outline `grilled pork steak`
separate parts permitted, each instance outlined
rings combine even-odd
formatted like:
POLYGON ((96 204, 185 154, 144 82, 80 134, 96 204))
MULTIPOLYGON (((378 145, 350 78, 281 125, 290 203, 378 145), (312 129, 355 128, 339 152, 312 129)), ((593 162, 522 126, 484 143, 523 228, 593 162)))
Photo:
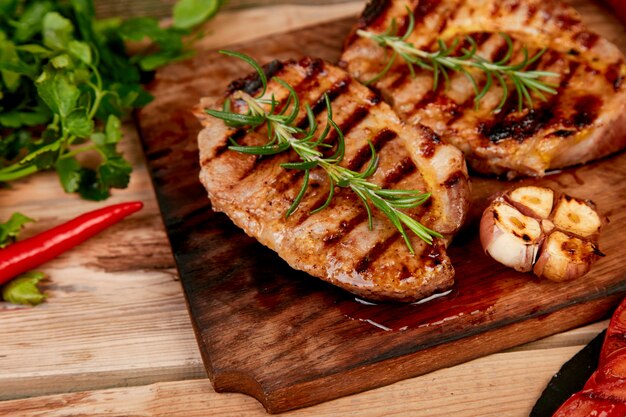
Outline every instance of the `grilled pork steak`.
MULTIPOLYGON (((292 266, 368 299, 410 301, 422 298, 452 285, 454 271, 446 252, 446 244, 463 222, 469 202, 469 185, 463 154, 453 147, 445 144, 428 128, 405 126, 387 104, 381 101, 378 95, 351 78, 345 71, 320 60, 306 58, 299 62, 273 63, 265 67, 266 72, 281 78, 295 88, 302 102, 310 104, 319 123, 318 133, 324 129, 327 119, 323 96, 326 92, 332 102, 333 118, 345 135, 346 153, 341 165, 359 171, 367 166, 371 155, 368 140, 374 144, 380 158, 378 169, 369 180, 386 188, 419 190, 432 193, 432 197, 423 205, 406 213, 445 236, 429 245, 409 232, 415 255, 411 255, 400 234, 385 215, 373 208, 373 231, 368 230, 367 214, 357 197, 348 189, 338 188, 330 207, 310 216, 310 211, 323 204, 327 197, 329 184, 321 167, 311 170, 310 187, 296 212, 286 219, 285 213, 297 195, 303 181, 303 171, 281 169, 280 163, 299 160, 293 151, 261 157, 239 153, 227 149, 233 137, 240 145, 261 145, 267 142, 266 128, 253 132, 229 127, 221 121, 206 114, 204 108, 221 109, 223 100, 204 98, 195 112, 204 127, 198 138, 201 168, 200 178, 207 190, 214 209, 225 213, 248 234, 275 251, 292 266)), ((230 94, 239 89, 254 95, 260 87, 259 78, 253 76, 231 83, 230 94)), ((270 81, 265 96, 285 100, 289 91, 275 81, 270 81)), ((247 112, 246 103, 234 101, 234 108, 241 113, 247 112)), ((296 123, 302 126, 306 119, 302 108, 296 123)), ((334 130, 327 140, 337 142, 334 130)))
MULTIPOLYGON (((554 71, 559 77, 546 77, 541 80, 557 85, 558 94, 548 96, 546 103, 533 94, 534 108, 518 111, 518 99, 512 84, 509 89, 509 96, 502 109, 495 112, 504 90, 495 82, 476 110, 474 100, 474 91, 468 79, 462 74, 451 72, 450 86, 446 89, 442 81, 433 92, 433 77, 431 71, 418 69, 415 77, 411 76, 403 60, 399 58, 389 72, 374 84, 403 120, 413 124, 424 124, 465 153, 468 163, 478 172, 514 175, 543 175, 546 170, 570 166, 605 156, 626 147, 626 93, 623 81, 626 70, 623 56, 616 46, 585 28, 575 10, 557 0, 373 0, 367 7, 355 29, 346 42, 340 65, 361 81, 370 80, 384 68, 391 55, 374 41, 357 36, 356 28, 383 34, 395 20, 401 36, 406 29, 409 21, 406 6, 410 7, 415 19, 415 28, 407 40, 420 49, 435 50, 438 38, 450 45, 453 39, 460 39, 457 53, 469 45, 464 39, 468 34, 478 42, 478 55, 495 62, 504 58, 508 48, 500 32, 505 32, 514 39, 513 63, 522 61, 522 46, 526 46, 531 57, 546 46, 548 51, 527 69, 554 71)), ((486 81, 485 75, 472 70, 480 88, 486 81)))

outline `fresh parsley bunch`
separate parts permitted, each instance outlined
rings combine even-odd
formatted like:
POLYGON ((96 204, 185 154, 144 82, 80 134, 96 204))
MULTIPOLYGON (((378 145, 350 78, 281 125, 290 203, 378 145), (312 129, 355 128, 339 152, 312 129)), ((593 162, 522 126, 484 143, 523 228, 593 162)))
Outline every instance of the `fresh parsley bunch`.
POLYGON ((157 20, 145 17, 127 19, 95 19, 92 0, 43 1, 39 0, 0 0, 0 184, 30 175, 40 170, 55 169, 65 192, 77 192, 85 199, 100 200, 108 198, 111 188, 123 188, 127 186, 132 168, 117 149, 122 136, 120 118, 134 108, 143 107, 151 98, 140 83, 147 78, 147 73, 167 63, 188 57, 191 53, 186 37, 194 27, 212 17, 221 6, 222 0, 180 0, 174 8, 173 25, 163 29, 157 20), (124 41, 141 41, 150 40, 144 52, 128 57, 124 41), (82 164, 75 156, 85 152, 98 153, 97 165, 82 164))

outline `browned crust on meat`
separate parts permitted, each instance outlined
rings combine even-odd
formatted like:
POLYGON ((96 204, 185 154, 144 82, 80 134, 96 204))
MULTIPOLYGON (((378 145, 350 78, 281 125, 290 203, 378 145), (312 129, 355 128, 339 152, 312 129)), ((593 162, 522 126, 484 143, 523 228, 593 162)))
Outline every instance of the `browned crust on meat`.
MULTIPOLYGON (((516 95, 511 93, 502 110, 494 112, 502 91, 497 86, 481 101, 479 110, 475 109, 471 87, 462 76, 454 76, 449 91, 442 87, 432 92, 432 75, 424 70, 412 78, 402 63, 398 62, 389 73, 374 85, 404 120, 416 124, 425 124, 465 153, 469 164, 479 172, 501 174, 542 176, 546 170, 567 167, 607 156, 626 147, 626 67, 623 56, 617 47, 585 27, 575 9, 557 0, 431 0, 411 3, 417 26, 408 40, 422 48, 431 48, 436 38, 447 40, 466 35, 473 35, 479 44, 479 53, 494 60, 501 58, 507 48, 497 32, 505 30, 514 40, 517 48, 516 59, 520 59, 522 44, 533 54, 545 46, 549 50, 532 68, 553 71, 561 74, 557 84, 558 93, 544 102, 535 95, 533 109, 518 111, 516 95)), ((352 36, 347 40, 340 64, 360 80, 370 80, 386 63, 384 50, 370 40, 352 36)), ((384 11, 378 3, 376 23, 366 26, 367 31, 383 32, 394 20, 401 27, 407 22, 406 1, 389 0, 384 11)), ((485 79, 477 73, 477 80, 482 83, 485 79)), ((546 78, 546 82, 555 82, 554 78, 546 78)))
MULTIPOLYGON (((311 170, 309 190, 297 211, 286 220, 284 214, 302 185, 302 172, 284 170, 279 163, 298 158, 289 152, 270 157, 256 157, 226 150, 229 138, 236 134, 238 143, 248 145, 261 144, 266 140, 262 131, 249 133, 229 127, 204 113, 205 108, 221 108, 221 99, 204 98, 195 111, 204 127, 198 138, 201 168, 200 179, 207 190, 215 210, 223 211, 244 231, 275 251, 292 266, 368 299, 381 300, 413 301, 450 287, 453 283, 454 270, 446 253, 447 242, 463 223, 469 205, 469 182, 462 153, 441 141, 431 130, 404 125, 390 108, 374 93, 350 78, 343 70, 319 60, 306 58, 300 61, 284 63, 274 75, 290 83, 298 92, 303 105, 308 102, 317 114, 320 132, 326 123, 323 107, 315 105, 326 92, 332 101, 334 119, 345 134, 346 154, 342 164, 353 169, 363 169, 369 159, 369 139, 374 144, 380 157, 379 168, 370 180, 385 187, 422 190, 433 193, 431 199, 421 207, 412 210, 407 213, 444 235, 444 239, 436 239, 432 247, 411 234, 415 255, 410 254, 401 236, 384 215, 374 210, 373 231, 368 230, 366 212, 357 198, 346 189, 338 189, 330 207, 314 215, 307 214, 325 200, 329 185, 323 171, 311 170)), ((270 81, 267 94, 282 100, 286 97, 286 90, 276 82, 270 81)), ((301 111, 299 124, 305 119, 301 111)), ((328 141, 337 140, 330 135, 328 141)))

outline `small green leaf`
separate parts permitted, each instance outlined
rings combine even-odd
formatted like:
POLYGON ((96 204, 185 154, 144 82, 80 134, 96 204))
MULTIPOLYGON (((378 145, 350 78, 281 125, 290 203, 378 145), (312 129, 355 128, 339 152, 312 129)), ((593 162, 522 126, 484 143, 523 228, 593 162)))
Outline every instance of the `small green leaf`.
POLYGON ((67 54, 60 54, 51 59, 50 62, 55 68, 60 69, 69 67, 73 64, 72 63, 71 57, 67 54))
POLYGON ((17 45, 16 48, 19 51, 27 52, 32 54, 43 58, 51 56, 54 53, 49 49, 45 48, 38 44, 28 44, 24 45, 17 45))
POLYGON ((4 248, 15 240, 19 234, 21 230, 26 223, 35 222, 35 220, 17 212, 12 214, 11 218, 5 223, 0 223, 0 248, 4 248))
POLYGON ((126 188, 130 180, 130 174, 132 171, 131 165, 124 159, 120 155, 110 158, 98 168, 98 174, 101 186, 106 189, 113 188, 126 188))
POLYGON ((79 189, 81 178, 81 166, 75 158, 63 158, 56 161, 55 168, 59 176, 60 181, 64 191, 68 193, 74 192, 79 189))
POLYGON ((67 117, 74 108, 80 95, 80 91, 76 84, 70 78, 70 73, 62 70, 57 70, 50 66, 47 66, 41 76, 37 79, 36 84, 39 95, 52 111, 58 114, 63 118, 67 117))
POLYGON ((43 19, 46 14, 54 9, 54 5, 49 1, 34 1, 26 6, 18 21, 13 23, 15 30, 13 37, 17 43, 23 43, 31 39, 37 34, 41 32, 43 23, 43 19))
POLYGON ((65 50, 72 39, 74 28, 70 20, 65 18, 57 12, 47 12, 43 19, 43 42, 45 46, 55 50, 65 50))
POLYGON ((45 300, 46 296, 42 294, 37 285, 37 284, 46 277, 44 273, 31 271, 17 277, 4 286, 2 290, 2 298, 9 303, 35 306, 41 303, 45 300))
POLYGON ((79 137, 89 137, 93 131, 94 125, 93 120, 89 118, 87 114, 85 109, 76 109, 68 115, 66 122, 66 126, 70 134, 79 137))
POLYGON ((114 115, 109 115, 106 124, 105 128, 106 142, 109 144, 113 144, 117 143, 121 140, 122 136, 121 127, 121 123, 119 119, 114 115))
POLYGON ((159 52, 144 57, 139 60, 139 64, 142 70, 147 71, 152 71, 156 69, 169 63, 183 60, 192 57, 195 53, 193 50, 191 51, 182 52, 178 50, 170 51, 167 50, 159 52))
POLYGON ((68 43, 68 50, 72 56, 73 56, 88 65, 90 65, 92 61, 92 54, 91 49, 87 43, 79 41, 73 40, 68 43))
POLYGON ((222 3, 220 0, 180 0, 174 5, 173 12, 174 27, 182 29, 189 29, 213 17, 218 11, 222 3))
POLYGON ((34 111, 19 111, 15 110, 3 113, 0 113, 0 126, 10 128, 19 128, 25 126, 35 126, 47 123, 50 118, 49 112, 44 109, 39 108, 34 111))
POLYGON ((7 39, 0 39, 0 70, 13 72, 19 74, 26 75, 30 77, 35 76, 35 69, 20 59, 15 44, 7 39))
POLYGON ((6 71, 4 70, 0 72, 2 76, 2 79, 8 91, 12 92, 12 93, 16 92, 20 84, 20 80, 21 76, 20 74, 12 71, 6 71))
POLYGON ((98 178, 97 173, 91 169, 83 168, 81 171, 81 177, 79 189, 78 191, 82 198, 89 200, 95 201, 99 201, 104 200, 108 198, 110 194, 108 189, 101 187, 98 178))

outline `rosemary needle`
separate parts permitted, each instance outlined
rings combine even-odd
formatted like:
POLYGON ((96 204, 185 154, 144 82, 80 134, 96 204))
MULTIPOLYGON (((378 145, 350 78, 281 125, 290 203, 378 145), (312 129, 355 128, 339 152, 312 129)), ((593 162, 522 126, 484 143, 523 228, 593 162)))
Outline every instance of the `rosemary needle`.
POLYGON ((439 233, 426 227, 403 211, 419 206, 430 198, 430 194, 415 190, 384 189, 368 180, 377 170, 379 157, 370 141, 371 157, 368 165, 363 172, 357 172, 339 165, 344 158, 345 142, 343 134, 332 118, 332 110, 328 96, 324 96, 326 105, 327 119, 326 127, 318 134, 318 123, 308 103, 304 105, 305 113, 308 120, 308 128, 297 127, 296 119, 301 107, 299 98, 293 87, 275 76, 273 80, 285 88, 289 93, 285 105, 278 111, 279 103, 273 96, 269 99, 263 98, 267 90, 267 79, 261 67, 249 56, 234 51, 220 51, 221 53, 241 59, 250 64, 257 72, 262 85, 261 91, 254 97, 242 91, 238 91, 233 94, 233 99, 245 101, 248 108, 247 114, 232 112, 230 100, 225 102, 223 110, 206 110, 207 114, 222 120, 230 126, 244 128, 255 128, 266 124, 268 135, 268 142, 261 146, 242 146, 234 142, 228 149, 243 153, 258 155, 272 155, 292 149, 299 157, 300 161, 280 164, 285 169, 304 170, 303 185, 286 213, 287 217, 294 213, 305 196, 309 183, 309 174, 312 169, 321 168, 326 174, 330 185, 328 197, 322 205, 312 210, 311 215, 328 207, 333 199, 336 187, 350 189, 361 201, 368 215, 368 223, 371 231, 373 225, 372 206, 381 211, 399 231, 411 253, 415 253, 406 229, 408 229, 430 245, 435 237, 442 237, 439 233), (337 142, 334 153, 330 156, 321 151, 330 146, 325 141, 332 128, 337 134, 337 142))
POLYGON ((501 34, 507 44, 508 49, 504 57, 495 63, 478 55, 476 41, 470 37, 465 37, 470 45, 469 49, 463 48, 461 55, 453 55, 459 43, 458 38, 448 45, 442 40, 438 40, 438 49, 432 52, 419 49, 407 40, 415 28, 415 21, 412 11, 407 8, 409 20, 407 30, 402 36, 398 36, 398 29, 394 18, 388 30, 379 34, 360 29, 356 32, 358 36, 371 39, 381 46, 392 50, 391 57, 381 72, 365 83, 370 84, 376 82, 387 74, 398 57, 402 57, 413 77, 416 67, 432 72, 434 80, 432 89, 436 90, 443 77, 447 87, 449 80, 449 70, 464 74, 471 82, 475 95, 476 106, 496 81, 503 89, 502 97, 496 109, 501 109, 505 104, 509 91, 508 81, 512 83, 518 98, 518 110, 522 110, 525 104, 532 110, 533 104, 531 92, 536 94, 543 101, 547 100, 545 94, 556 94, 555 85, 541 80, 540 77, 559 77, 557 73, 547 71, 527 70, 528 66, 540 59, 547 49, 541 50, 531 57, 525 47, 522 48, 523 60, 516 64, 512 63, 514 48, 511 38, 506 34, 501 34), (475 68, 486 74, 486 80, 483 87, 479 88, 478 83, 468 70, 475 68))

